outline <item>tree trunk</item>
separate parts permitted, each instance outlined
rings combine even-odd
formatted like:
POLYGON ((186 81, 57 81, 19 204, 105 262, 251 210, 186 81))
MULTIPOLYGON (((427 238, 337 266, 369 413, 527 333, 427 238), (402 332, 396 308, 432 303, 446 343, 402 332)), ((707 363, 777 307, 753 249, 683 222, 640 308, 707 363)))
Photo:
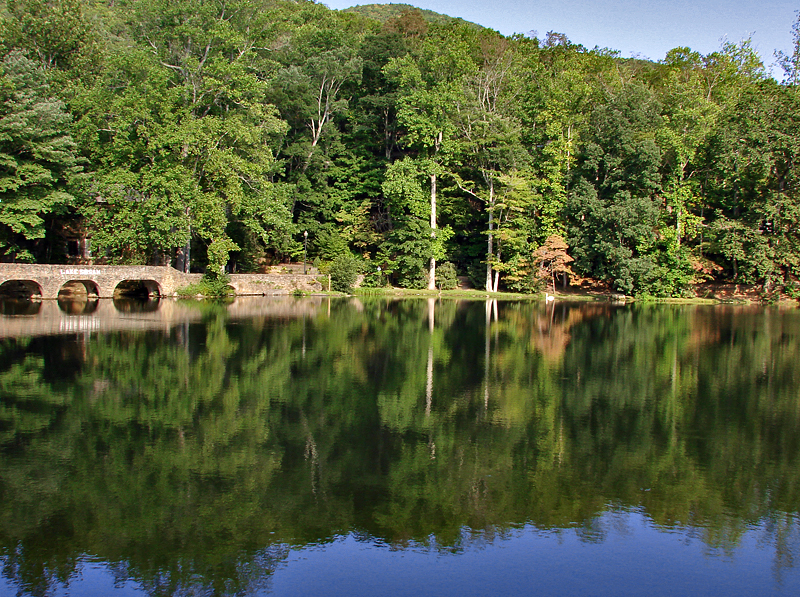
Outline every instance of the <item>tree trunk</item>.
MULTIPOLYGON (((431 237, 435 241, 437 225, 436 212, 436 173, 430 175, 431 183, 431 212, 430 217, 431 237)), ((436 288, 435 279, 436 257, 431 253, 429 268, 428 289, 433 290, 436 288)))
POLYGON ((494 204, 493 181, 490 177, 488 180, 489 193, 488 206, 489 217, 488 228, 487 255, 486 291, 493 291, 492 276, 493 241, 494 220, 493 218, 494 204))

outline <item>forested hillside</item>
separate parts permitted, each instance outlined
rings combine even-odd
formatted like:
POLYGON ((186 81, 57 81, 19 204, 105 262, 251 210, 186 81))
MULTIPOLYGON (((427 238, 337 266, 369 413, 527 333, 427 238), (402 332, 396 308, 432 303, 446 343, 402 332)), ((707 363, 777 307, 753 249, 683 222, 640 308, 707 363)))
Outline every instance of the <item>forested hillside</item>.
POLYGON ((349 8, 343 9, 343 12, 352 12, 378 21, 382 23, 403 16, 403 13, 412 11, 421 16, 426 22, 434 24, 445 25, 457 23, 466 24, 478 28, 482 28, 480 25, 466 21, 460 18, 452 17, 429 10, 425 9, 420 9, 408 4, 398 3, 391 3, 389 4, 371 4, 359 5, 349 8))
POLYGON ((612 289, 638 295, 680 296, 696 283, 713 278, 794 290, 800 269, 800 92, 800 28, 794 23, 795 46, 778 56, 786 78, 772 79, 748 41, 726 44, 709 56, 678 47, 657 64, 573 45, 563 34, 549 33, 543 38, 507 37, 462 21, 435 24, 413 9, 382 21, 303 0, 117 0, 6 0, 2 24, 0 107, 0 260, 12 261, 170 264, 191 271, 255 271, 264 264, 302 258, 305 231, 310 259, 355 259, 369 283, 423 287, 435 282, 435 266, 447 263, 485 288, 533 291, 560 273, 607 282, 612 289))

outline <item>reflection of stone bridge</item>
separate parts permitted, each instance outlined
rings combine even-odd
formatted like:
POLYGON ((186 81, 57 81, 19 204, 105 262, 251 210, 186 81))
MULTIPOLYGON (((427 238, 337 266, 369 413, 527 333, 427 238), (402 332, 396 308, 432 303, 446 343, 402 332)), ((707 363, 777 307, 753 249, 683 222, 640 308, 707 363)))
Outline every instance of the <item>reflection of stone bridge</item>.
MULTIPOLYGON (((105 298, 113 297, 116 291, 125 288, 139 288, 151 295, 175 296, 178 289, 200 281, 201 274, 185 274, 171 267, 165 266, 45 265, 22 264, 0 264, 0 291, 7 290, 12 293, 51 299, 57 298, 60 292, 77 284, 82 284, 87 294, 105 298)), ((237 295, 262 295, 285 294, 297 289, 308 291, 321 290, 322 286, 315 275, 289 274, 232 274, 229 284, 237 295)))
MULTIPOLYGON (((94 299, 87 301, 18 301, 0 302, 0 338, 26 337, 49 335, 94 333, 129 330, 154 330, 168 333, 177 326, 201 321, 205 313, 201 302, 166 299, 143 302, 137 301, 94 299)), ((268 298, 245 297, 236 299, 230 304, 218 309, 224 309, 226 319, 295 319, 315 317, 330 309, 330 299, 319 296, 300 299, 285 295, 268 298)))

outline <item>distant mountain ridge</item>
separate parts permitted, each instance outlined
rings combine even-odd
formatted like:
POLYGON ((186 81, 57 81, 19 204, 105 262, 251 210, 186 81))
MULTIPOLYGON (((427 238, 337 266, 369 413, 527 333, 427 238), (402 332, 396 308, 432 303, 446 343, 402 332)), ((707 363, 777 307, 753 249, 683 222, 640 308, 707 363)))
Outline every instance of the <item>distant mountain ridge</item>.
POLYGON ((400 3, 397 4, 392 3, 388 4, 370 4, 360 5, 344 9, 340 12, 352 12, 378 21, 382 23, 394 18, 398 17, 404 12, 410 10, 419 11, 427 22, 438 24, 447 24, 453 22, 461 22, 480 29, 484 28, 483 26, 463 19, 442 14, 426 9, 422 9, 408 4, 400 3))

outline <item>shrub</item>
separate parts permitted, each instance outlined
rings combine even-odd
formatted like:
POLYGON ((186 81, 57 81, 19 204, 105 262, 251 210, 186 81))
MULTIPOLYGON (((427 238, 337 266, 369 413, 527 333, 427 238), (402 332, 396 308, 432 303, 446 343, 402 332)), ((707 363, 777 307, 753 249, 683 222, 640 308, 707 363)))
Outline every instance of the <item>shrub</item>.
POLYGON ((458 286, 457 272, 455 266, 448 261, 437 266, 435 274, 435 283, 438 288, 448 290, 457 288, 458 286))
POLYGON ((206 273, 198 283, 177 289, 177 294, 183 296, 190 296, 201 295, 207 297, 225 297, 233 294, 233 290, 229 285, 230 279, 228 275, 224 274, 214 274, 206 273))
POLYGON ((427 288, 428 280, 427 269, 421 268, 417 269, 406 270, 406 273, 400 275, 398 282, 400 287, 411 289, 423 289, 427 288))
POLYGON ((336 291, 348 293, 351 292, 359 272, 359 263, 351 254, 344 254, 335 258, 330 266, 329 273, 331 277, 331 288, 336 291))
POLYGON ((384 271, 375 269, 375 271, 371 271, 365 274, 364 278, 361 284, 361 288, 385 288, 388 284, 388 280, 384 271))

